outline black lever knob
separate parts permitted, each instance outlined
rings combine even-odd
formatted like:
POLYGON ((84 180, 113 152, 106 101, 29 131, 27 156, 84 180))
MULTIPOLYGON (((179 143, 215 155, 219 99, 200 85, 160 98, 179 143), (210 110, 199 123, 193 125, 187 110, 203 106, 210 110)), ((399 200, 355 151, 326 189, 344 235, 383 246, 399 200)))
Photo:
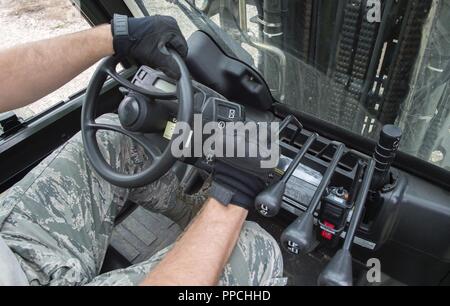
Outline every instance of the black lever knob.
POLYGON ((255 201, 257 211, 262 215, 266 217, 275 217, 279 212, 281 208, 283 197, 285 193, 286 189, 286 182, 282 180, 276 184, 270 187, 266 190, 259 194, 255 201))
POLYGON ((306 214, 302 216, 304 217, 297 218, 283 233, 281 237, 282 244, 289 252, 297 255, 301 253, 310 253, 315 249, 317 245, 317 241, 315 237, 315 232, 313 231, 314 223, 314 216, 311 214, 306 214))
POLYGON ((399 148, 400 143, 402 136, 402 130, 398 127, 394 125, 385 125, 382 130, 380 134, 379 145, 381 148, 385 148, 392 151, 397 151, 399 148))
POLYGON ((388 183, 389 179, 389 173, 392 165, 399 149, 400 142, 402 137, 402 131, 399 127, 392 125, 385 125, 382 130, 380 134, 380 138, 378 143, 373 157, 376 163, 375 170, 374 178, 372 183, 371 190, 380 190, 388 183))
POLYGON ((326 269, 320 274, 318 281, 319 286, 353 286, 352 267, 352 257, 350 251, 345 249, 339 250, 328 264, 326 269))

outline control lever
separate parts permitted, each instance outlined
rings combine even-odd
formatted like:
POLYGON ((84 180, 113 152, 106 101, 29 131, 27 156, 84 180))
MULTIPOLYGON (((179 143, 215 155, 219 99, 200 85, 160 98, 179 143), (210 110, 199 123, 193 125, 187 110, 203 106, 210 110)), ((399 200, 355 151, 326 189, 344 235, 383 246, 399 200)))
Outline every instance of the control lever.
POLYGON ((363 181, 362 186, 356 201, 355 210, 350 223, 346 236, 344 244, 342 249, 338 251, 326 267, 319 277, 318 282, 321 286, 353 286, 352 257, 350 252, 355 236, 356 232, 361 220, 363 214, 364 208, 373 178, 376 166, 376 160, 371 159, 366 171, 363 181))
POLYGON ((290 144, 292 144, 303 129, 303 125, 300 122, 296 117, 292 115, 288 115, 280 124, 279 129, 277 136, 279 137, 282 132, 291 124, 294 124, 297 128, 296 133, 292 136, 290 140, 290 144))
POLYGON ((380 138, 378 143, 373 157, 376 162, 374 177, 372 183, 371 190, 378 191, 382 189, 385 185, 389 183, 389 175, 391 166, 395 158, 398 151, 400 142, 402 137, 402 130, 398 127, 394 125, 385 125, 382 130, 380 134, 380 138))
POLYGON ((361 188, 366 168, 366 164, 363 160, 359 160, 357 164, 357 167, 354 181, 351 188, 350 192, 350 196, 349 203, 354 206, 355 202, 356 204, 357 197, 361 188))
POLYGON ((292 176, 304 157, 307 153, 312 145, 318 137, 318 134, 315 133, 309 137, 307 141, 303 146, 301 150, 292 162, 281 180, 277 183, 271 186, 267 189, 258 195, 255 201, 256 210, 262 215, 266 217, 273 217, 277 215, 281 209, 283 197, 285 193, 287 184, 289 180, 292 176))
POLYGON ((316 191, 306 212, 300 217, 295 220, 283 233, 281 239, 283 245, 288 251, 295 254, 311 252, 316 247, 317 243, 314 233, 314 214, 329 184, 346 148, 344 144, 338 143, 337 148, 332 161, 316 191))

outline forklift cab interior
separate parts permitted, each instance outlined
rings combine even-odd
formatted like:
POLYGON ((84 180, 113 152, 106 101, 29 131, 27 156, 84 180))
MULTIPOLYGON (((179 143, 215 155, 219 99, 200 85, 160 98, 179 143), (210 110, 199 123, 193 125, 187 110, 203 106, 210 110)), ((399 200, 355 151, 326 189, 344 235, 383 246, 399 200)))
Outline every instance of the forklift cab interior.
MULTIPOLYGON (((54 150, 79 131, 87 134, 100 127, 93 124, 96 117, 109 112, 117 112, 126 119, 122 86, 146 93, 156 93, 156 99, 168 100, 165 122, 177 118, 188 122, 194 113, 205 113, 211 101, 221 101, 248 121, 281 122, 281 160, 276 170, 264 178, 268 187, 256 200, 257 211, 249 216, 277 238, 283 250, 285 273, 291 285, 359 285, 386 284, 439 285, 450 284, 450 83, 450 3, 445 0, 338 0, 295 0, 115 1, 82 1, 73 1, 93 25, 109 21, 113 13, 141 16, 152 14, 173 15, 188 38, 190 50, 183 70, 193 78, 181 78, 178 98, 173 95, 174 84, 158 71, 125 63, 126 69, 119 75, 109 68, 96 73, 87 92, 81 92, 43 114, 24 122, 11 113, 1 115, 0 120, 4 132, 0 137, 0 192, 7 190, 54 150), (368 269, 379 267, 381 277, 368 277, 368 269), (113 77, 106 79, 105 70, 113 77)), ((164 246, 166 241, 157 240, 150 246, 133 242, 149 233, 138 229, 127 236, 120 232, 130 219, 146 220, 167 226, 167 222, 129 203, 120 215, 103 271, 125 267, 149 257, 164 246)), ((196 192, 210 170, 207 159, 176 161, 170 158, 156 171, 148 171, 146 180, 173 170, 182 182, 183 192, 191 194, 196 192)), ((142 181, 107 174, 98 163, 95 169, 113 184, 133 187, 142 181)), ((111 68, 113 64, 109 58, 100 65, 111 68)), ((90 160, 98 160, 95 152, 90 152, 90 160)), ((155 147, 167 145, 163 142, 153 142, 155 147)), ((85 140, 86 149, 93 143, 85 140)))

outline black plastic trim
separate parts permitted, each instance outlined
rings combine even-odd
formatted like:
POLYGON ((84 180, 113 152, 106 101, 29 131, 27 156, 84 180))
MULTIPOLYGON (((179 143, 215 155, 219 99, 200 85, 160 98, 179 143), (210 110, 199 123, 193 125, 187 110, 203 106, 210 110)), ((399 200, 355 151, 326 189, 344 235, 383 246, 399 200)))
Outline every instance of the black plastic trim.
POLYGON ((205 85, 221 94, 231 101, 265 111, 270 110, 274 101, 269 87, 265 80, 258 71, 246 63, 234 57, 228 55, 209 34, 203 31, 197 31, 188 39, 189 49, 189 54, 187 60, 187 64, 191 74, 195 80, 205 85))
POLYGON ((72 3, 77 6, 92 25, 98 25, 111 22, 112 18, 115 13, 132 17, 132 13, 131 12, 123 1, 97 0, 79 0, 77 1, 71 0, 72 3))

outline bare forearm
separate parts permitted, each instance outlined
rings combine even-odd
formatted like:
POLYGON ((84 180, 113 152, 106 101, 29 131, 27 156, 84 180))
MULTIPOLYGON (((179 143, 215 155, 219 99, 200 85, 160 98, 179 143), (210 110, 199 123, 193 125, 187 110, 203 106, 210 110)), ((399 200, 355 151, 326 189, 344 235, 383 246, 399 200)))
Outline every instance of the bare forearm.
POLYGON ((211 198, 206 204, 204 209, 189 228, 185 234, 164 259, 150 274, 142 285, 189 285, 212 286, 217 285, 224 268, 229 259, 238 239, 243 225, 247 216, 247 211, 237 206, 233 206, 225 207, 211 198))
POLYGON ((90 30, 46 40, 30 43, 9 49, 0 52, 0 112, 16 109, 36 101, 62 86, 95 63, 103 57, 113 54, 113 47, 111 30, 109 25, 105 25, 90 30))

